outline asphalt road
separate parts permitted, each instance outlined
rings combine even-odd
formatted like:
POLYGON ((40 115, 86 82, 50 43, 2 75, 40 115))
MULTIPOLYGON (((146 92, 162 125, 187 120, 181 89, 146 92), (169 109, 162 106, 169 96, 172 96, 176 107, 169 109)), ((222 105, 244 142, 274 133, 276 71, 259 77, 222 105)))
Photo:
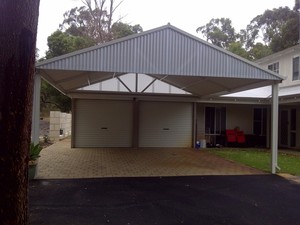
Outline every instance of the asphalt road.
POLYGON ((177 224, 198 225, 300 225, 300 185, 287 180, 275 175, 251 175, 249 176, 204 176, 182 177, 156 177, 134 178, 110 178, 66 180, 38 180, 30 181, 29 195, 30 209, 30 220, 32 225, 91 225, 95 224, 138 225, 173 225, 177 224))

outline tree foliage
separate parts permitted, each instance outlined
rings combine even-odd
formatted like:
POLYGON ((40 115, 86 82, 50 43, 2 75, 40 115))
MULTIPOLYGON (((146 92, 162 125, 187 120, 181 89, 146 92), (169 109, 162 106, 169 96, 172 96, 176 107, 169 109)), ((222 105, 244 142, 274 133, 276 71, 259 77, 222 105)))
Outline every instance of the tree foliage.
MULTIPOLYGON (((48 51, 46 51, 46 59, 48 59, 88 47, 92 46, 96 43, 87 37, 76 36, 57 30, 49 36, 47 40, 48 42, 48 51)), ((59 110, 63 112, 71 112, 71 99, 57 90, 48 83, 42 79, 41 90, 41 99, 40 97, 41 107, 42 111, 55 110, 59 110)))
POLYGON ((139 24, 137 25, 132 26, 128 24, 120 22, 116 22, 118 23, 114 23, 112 27, 111 32, 113 39, 116 39, 128 36, 133 34, 142 32, 143 30, 141 26, 139 24))
POLYGON ((229 51, 233 53, 249 60, 251 60, 249 53, 243 48, 243 44, 240 42, 233 42, 231 43, 230 43, 227 49, 229 51))
MULTIPOLYGON (((60 29, 51 34, 48 38, 48 50, 46 53, 46 59, 48 59, 88 47, 133 34, 142 32, 143 30, 140 25, 131 26, 118 20, 117 22, 113 22, 115 10, 121 5, 122 1, 116 2, 116 0, 81 0, 85 4, 80 7, 76 7, 64 13, 64 19, 60 27, 60 29)), ((43 80, 41 88, 41 107, 43 111, 54 110, 59 110, 65 112, 69 112, 71 109, 71 100, 43 80)))
POLYGON ((209 41, 213 44, 223 48, 228 48, 230 44, 231 43, 236 41, 237 37, 235 31, 235 30, 232 26, 232 22, 230 19, 226 18, 223 18, 219 19, 211 19, 209 23, 208 23, 204 26, 198 27, 196 31, 201 33, 206 37, 207 41, 209 41))
POLYGON ((248 51, 249 57, 252 60, 259 59, 269 55, 272 54, 272 51, 270 47, 264 44, 259 42, 259 43, 254 44, 248 51))
POLYGON ((79 36, 76 36, 68 34, 68 33, 57 30, 49 36, 47 40, 48 44, 48 50, 46 53, 46 59, 48 59, 65 54, 78 50, 88 47, 92 46, 95 44, 93 40, 79 36))
POLYGON ((297 0, 294 9, 292 10, 287 7, 274 8, 273 10, 266 10, 264 13, 253 18, 250 23, 246 28, 239 31, 239 33, 235 33, 234 29, 231 25, 231 20, 227 18, 215 19, 211 19, 210 22, 203 26, 198 27, 196 31, 201 32, 206 39, 213 44, 228 50, 243 57, 251 60, 255 60, 266 56, 297 44, 299 39, 299 16, 297 10, 300 6, 297 0))
POLYGON ((59 110, 62 112, 70 112, 71 110, 71 99, 57 90, 48 83, 46 81, 42 80, 41 85, 41 94, 40 98, 41 106, 42 111, 59 110))
POLYGON ((114 22, 114 14, 117 9, 123 1, 109 0, 81 0, 85 4, 82 6, 73 8, 65 13, 63 22, 60 26, 61 30, 71 35, 84 37, 94 41, 95 45, 96 44, 104 43, 121 37, 127 36, 131 34, 142 32, 142 29, 140 25, 131 26, 127 24, 120 22, 121 18, 114 22))
POLYGON ((281 8, 271 10, 267 10, 261 15, 256 16, 247 27, 248 37, 252 37, 248 41, 250 46, 254 44, 256 39, 260 38, 260 33, 265 44, 266 44, 271 48, 272 52, 277 52, 297 44, 299 38, 298 25, 298 15, 297 11, 291 10, 287 7, 279 7, 281 8))
MULTIPOLYGON (((94 41, 95 45, 96 44, 104 43, 120 37, 112 35, 116 32, 112 32, 113 26, 117 24, 118 26, 119 19, 114 23, 113 21, 115 12, 120 5, 124 1, 108 0, 81 0, 85 4, 80 7, 76 7, 66 12, 65 11, 63 23, 60 26, 61 29, 66 32, 73 35, 78 36, 86 37, 94 41)), ((133 31, 129 26, 124 31, 133 31)), ((126 36, 133 33, 128 32, 123 34, 126 36)), ((128 25, 126 24, 120 23, 119 25, 128 25)), ((124 30, 124 27, 121 27, 121 30, 124 30)))

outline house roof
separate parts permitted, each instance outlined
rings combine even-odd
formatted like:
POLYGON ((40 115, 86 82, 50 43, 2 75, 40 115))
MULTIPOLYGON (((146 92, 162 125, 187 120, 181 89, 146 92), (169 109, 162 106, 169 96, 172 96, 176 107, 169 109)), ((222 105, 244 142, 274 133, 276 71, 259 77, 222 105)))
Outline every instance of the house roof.
POLYGON ((294 53, 299 53, 300 49, 300 44, 298 44, 296 45, 291 47, 278 52, 272 54, 265 57, 259 59, 255 61, 256 63, 261 64, 265 63, 272 62, 278 59, 284 55, 286 55, 294 53))
POLYGON ((129 73, 139 73, 148 75, 191 93, 196 96, 202 97, 216 95, 226 94, 269 85, 275 82, 281 82, 283 77, 269 70, 262 68, 258 64, 251 62, 211 44, 210 44, 169 24, 164 26, 151 30, 119 39, 103 44, 81 50, 37 63, 36 68, 38 73, 46 80, 62 92, 67 94, 85 86, 107 80, 117 76, 129 73))

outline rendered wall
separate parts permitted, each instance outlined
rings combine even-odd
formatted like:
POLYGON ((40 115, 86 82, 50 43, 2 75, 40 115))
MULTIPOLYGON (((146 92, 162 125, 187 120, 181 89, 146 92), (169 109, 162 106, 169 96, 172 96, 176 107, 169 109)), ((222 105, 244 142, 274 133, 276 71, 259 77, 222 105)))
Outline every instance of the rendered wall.
POLYGON ((63 113, 59 111, 51 111, 50 114, 50 133, 49 131, 50 140, 55 142, 67 137, 71 135, 71 114, 65 113, 63 113))
POLYGON ((226 128, 229 129, 235 129, 237 126, 241 130, 245 132, 245 134, 252 134, 253 132, 253 111, 254 105, 249 105, 237 104, 235 105, 230 105, 226 107, 226 128))

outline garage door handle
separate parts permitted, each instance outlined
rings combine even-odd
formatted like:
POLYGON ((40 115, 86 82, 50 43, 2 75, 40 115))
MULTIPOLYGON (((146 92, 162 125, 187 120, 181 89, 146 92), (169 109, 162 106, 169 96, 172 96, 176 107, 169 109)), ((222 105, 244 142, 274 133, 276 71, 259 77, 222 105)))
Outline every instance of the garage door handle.
POLYGON ((171 130, 168 128, 163 128, 163 130, 171 130))
POLYGON ((107 130, 109 128, 105 127, 100 128, 103 130, 107 130))

